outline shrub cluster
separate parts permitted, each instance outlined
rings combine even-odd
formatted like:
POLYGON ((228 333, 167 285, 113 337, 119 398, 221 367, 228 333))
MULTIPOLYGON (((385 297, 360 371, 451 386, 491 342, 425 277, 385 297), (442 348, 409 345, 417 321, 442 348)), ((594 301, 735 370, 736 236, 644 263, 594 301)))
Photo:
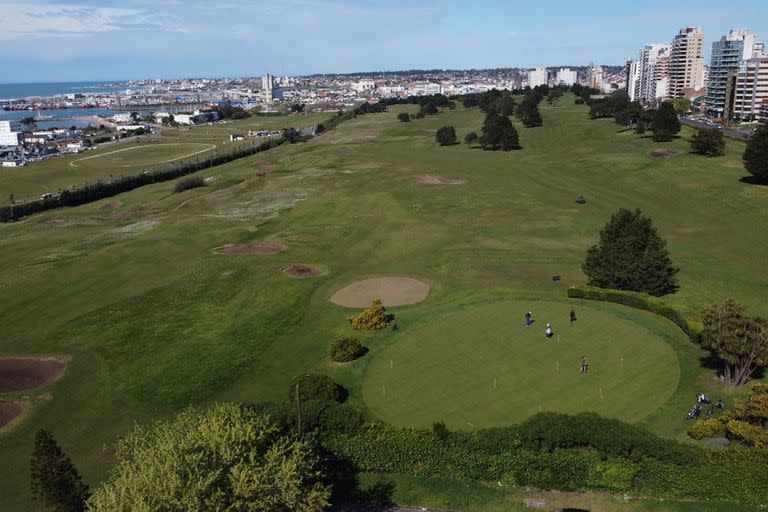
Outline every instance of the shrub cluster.
POLYGON ((656 297, 641 293, 582 286, 571 286, 567 291, 568 298, 578 298, 623 304, 630 307, 649 311, 662 316, 670 320, 683 330, 690 337, 695 337, 697 331, 686 318, 684 314, 656 297))
POLYGON ((188 190, 205 186, 205 180, 200 176, 192 176, 183 179, 177 182, 174 187, 174 193, 179 193, 188 190))
POLYGON ((354 315, 347 318, 354 330, 377 330, 386 328, 389 323, 394 319, 394 315, 387 314, 380 298, 373 298, 371 306, 354 315))
POLYGON ((333 362, 347 362, 352 361, 364 355, 367 351, 366 347, 362 346, 356 338, 342 336, 335 339, 330 348, 330 357, 333 362))
POLYGON ((306 373, 295 376, 292 380, 289 392, 289 399, 294 400, 297 386, 299 390, 299 397, 301 401, 316 400, 329 400, 341 403, 345 401, 348 396, 348 391, 342 386, 338 384, 326 375, 306 373))

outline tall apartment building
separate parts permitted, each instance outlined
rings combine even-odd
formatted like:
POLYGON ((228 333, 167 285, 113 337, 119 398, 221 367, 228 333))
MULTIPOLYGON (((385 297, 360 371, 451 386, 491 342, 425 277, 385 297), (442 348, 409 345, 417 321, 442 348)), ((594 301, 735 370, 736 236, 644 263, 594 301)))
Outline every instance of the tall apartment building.
POLYGON ((0 121, 0 146, 18 146, 20 143, 20 132, 14 131, 15 123, 12 125, 11 121, 0 121))
POLYGON ((603 68, 600 66, 596 66, 590 65, 587 71, 587 86, 592 87, 597 89, 601 89, 603 84, 603 68))
POLYGON ((564 84, 570 86, 577 83, 577 72, 569 69, 570 68, 562 68, 557 72, 556 79, 556 84, 564 84))
POLYGON ((761 120, 766 119, 766 107, 768 107, 768 57, 747 59, 740 67, 735 79, 733 103, 729 110, 733 118, 744 120, 750 118, 761 120))
POLYGON ((673 40, 670 48, 667 96, 671 98, 680 98, 685 97, 683 90, 688 89, 699 90, 703 88, 704 62, 702 57, 703 31, 697 27, 687 27, 680 30, 673 40))
POLYGON ((633 90, 629 93, 631 99, 646 104, 653 104, 665 98, 667 94, 671 46, 664 43, 651 43, 645 45, 639 53, 638 58, 635 63, 635 76, 632 84, 633 90))
POLYGON ((548 73, 546 68, 536 68, 536 69, 528 71, 528 85, 532 88, 541 85, 547 85, 548 81, 548 73))
POLYGON ((712 44, 712 51, 708 73, 706 105, 706 112, 709 117, 729 119, 736 87, 735 81, 743 61, 753 58, 758 58, 762 56, 763 44, 756 40, 756 36, 745 29, 732 29, 728 34, 712 44))
POLYGON ((639 87, 640 75, 641 67, 637 59, 628 59, 626 67, 626 71, 627 93, 630 101, 638 101, 639 87))

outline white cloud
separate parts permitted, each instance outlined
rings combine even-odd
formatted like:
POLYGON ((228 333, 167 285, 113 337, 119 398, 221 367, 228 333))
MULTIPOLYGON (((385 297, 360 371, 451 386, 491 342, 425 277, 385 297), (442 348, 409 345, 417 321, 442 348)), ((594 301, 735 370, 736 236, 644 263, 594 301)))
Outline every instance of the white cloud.
POLYGON ((77 37, 97 33, 142 30, 161 26, 161 18, 141 9, 137 9, 72 5, 40 5, 34 6, 18 3, 2 3, 0 21, 0 39, 15 40, 22 38, 46 38, 77 37))

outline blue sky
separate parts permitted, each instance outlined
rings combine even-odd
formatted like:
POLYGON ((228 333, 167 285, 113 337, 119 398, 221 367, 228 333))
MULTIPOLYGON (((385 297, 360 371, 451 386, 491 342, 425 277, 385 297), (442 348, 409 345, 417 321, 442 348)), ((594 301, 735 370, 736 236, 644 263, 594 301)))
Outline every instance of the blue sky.
POLYGON ((316 73, 441 68, 529 67, 562 65, 621 64, 645 42, 670 41, 680 27, 690 25, 704 28, 706 47, 733 27, 746 27, 768 41, 768 1, 667 1, 548 0, 464 1, 452 0, 359 0, 154 0, 92 1, 0 0, 0 82, 101 80, 192 77, 251 76, 267 73, 292 75, 316 73))

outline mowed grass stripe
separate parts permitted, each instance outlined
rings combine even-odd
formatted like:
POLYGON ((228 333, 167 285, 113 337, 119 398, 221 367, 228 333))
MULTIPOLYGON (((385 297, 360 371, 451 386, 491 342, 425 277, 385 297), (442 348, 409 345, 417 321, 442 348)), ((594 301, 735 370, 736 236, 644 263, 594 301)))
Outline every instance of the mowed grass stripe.
POLYGON ((678 361, 670 345, 646 326, 606 310, 579 305, 577 322, 568 325, 569 304, 555 302, 531 302, 509 301, 474 307, 446 315, 403 334, 401 339, 378 353, 368 367, 363 384, 363 398, 373 412, 385 420, 400 425, 424 425, 441 419, 453 428, 483 427, 516 423, 541 410, 572 413, 591 411, 632 422, 642 420, 667 401, 676 388, 679 374, 678 361), (530 307, 537 320, 531 327, 524 327, 523 315, 530 307), (582 354, 588 357, 590 371, 583 376, 579 371, 582 354), (544 331, 547 321, 552 322, 555 333, 552 339, 545 339, 544 331))

